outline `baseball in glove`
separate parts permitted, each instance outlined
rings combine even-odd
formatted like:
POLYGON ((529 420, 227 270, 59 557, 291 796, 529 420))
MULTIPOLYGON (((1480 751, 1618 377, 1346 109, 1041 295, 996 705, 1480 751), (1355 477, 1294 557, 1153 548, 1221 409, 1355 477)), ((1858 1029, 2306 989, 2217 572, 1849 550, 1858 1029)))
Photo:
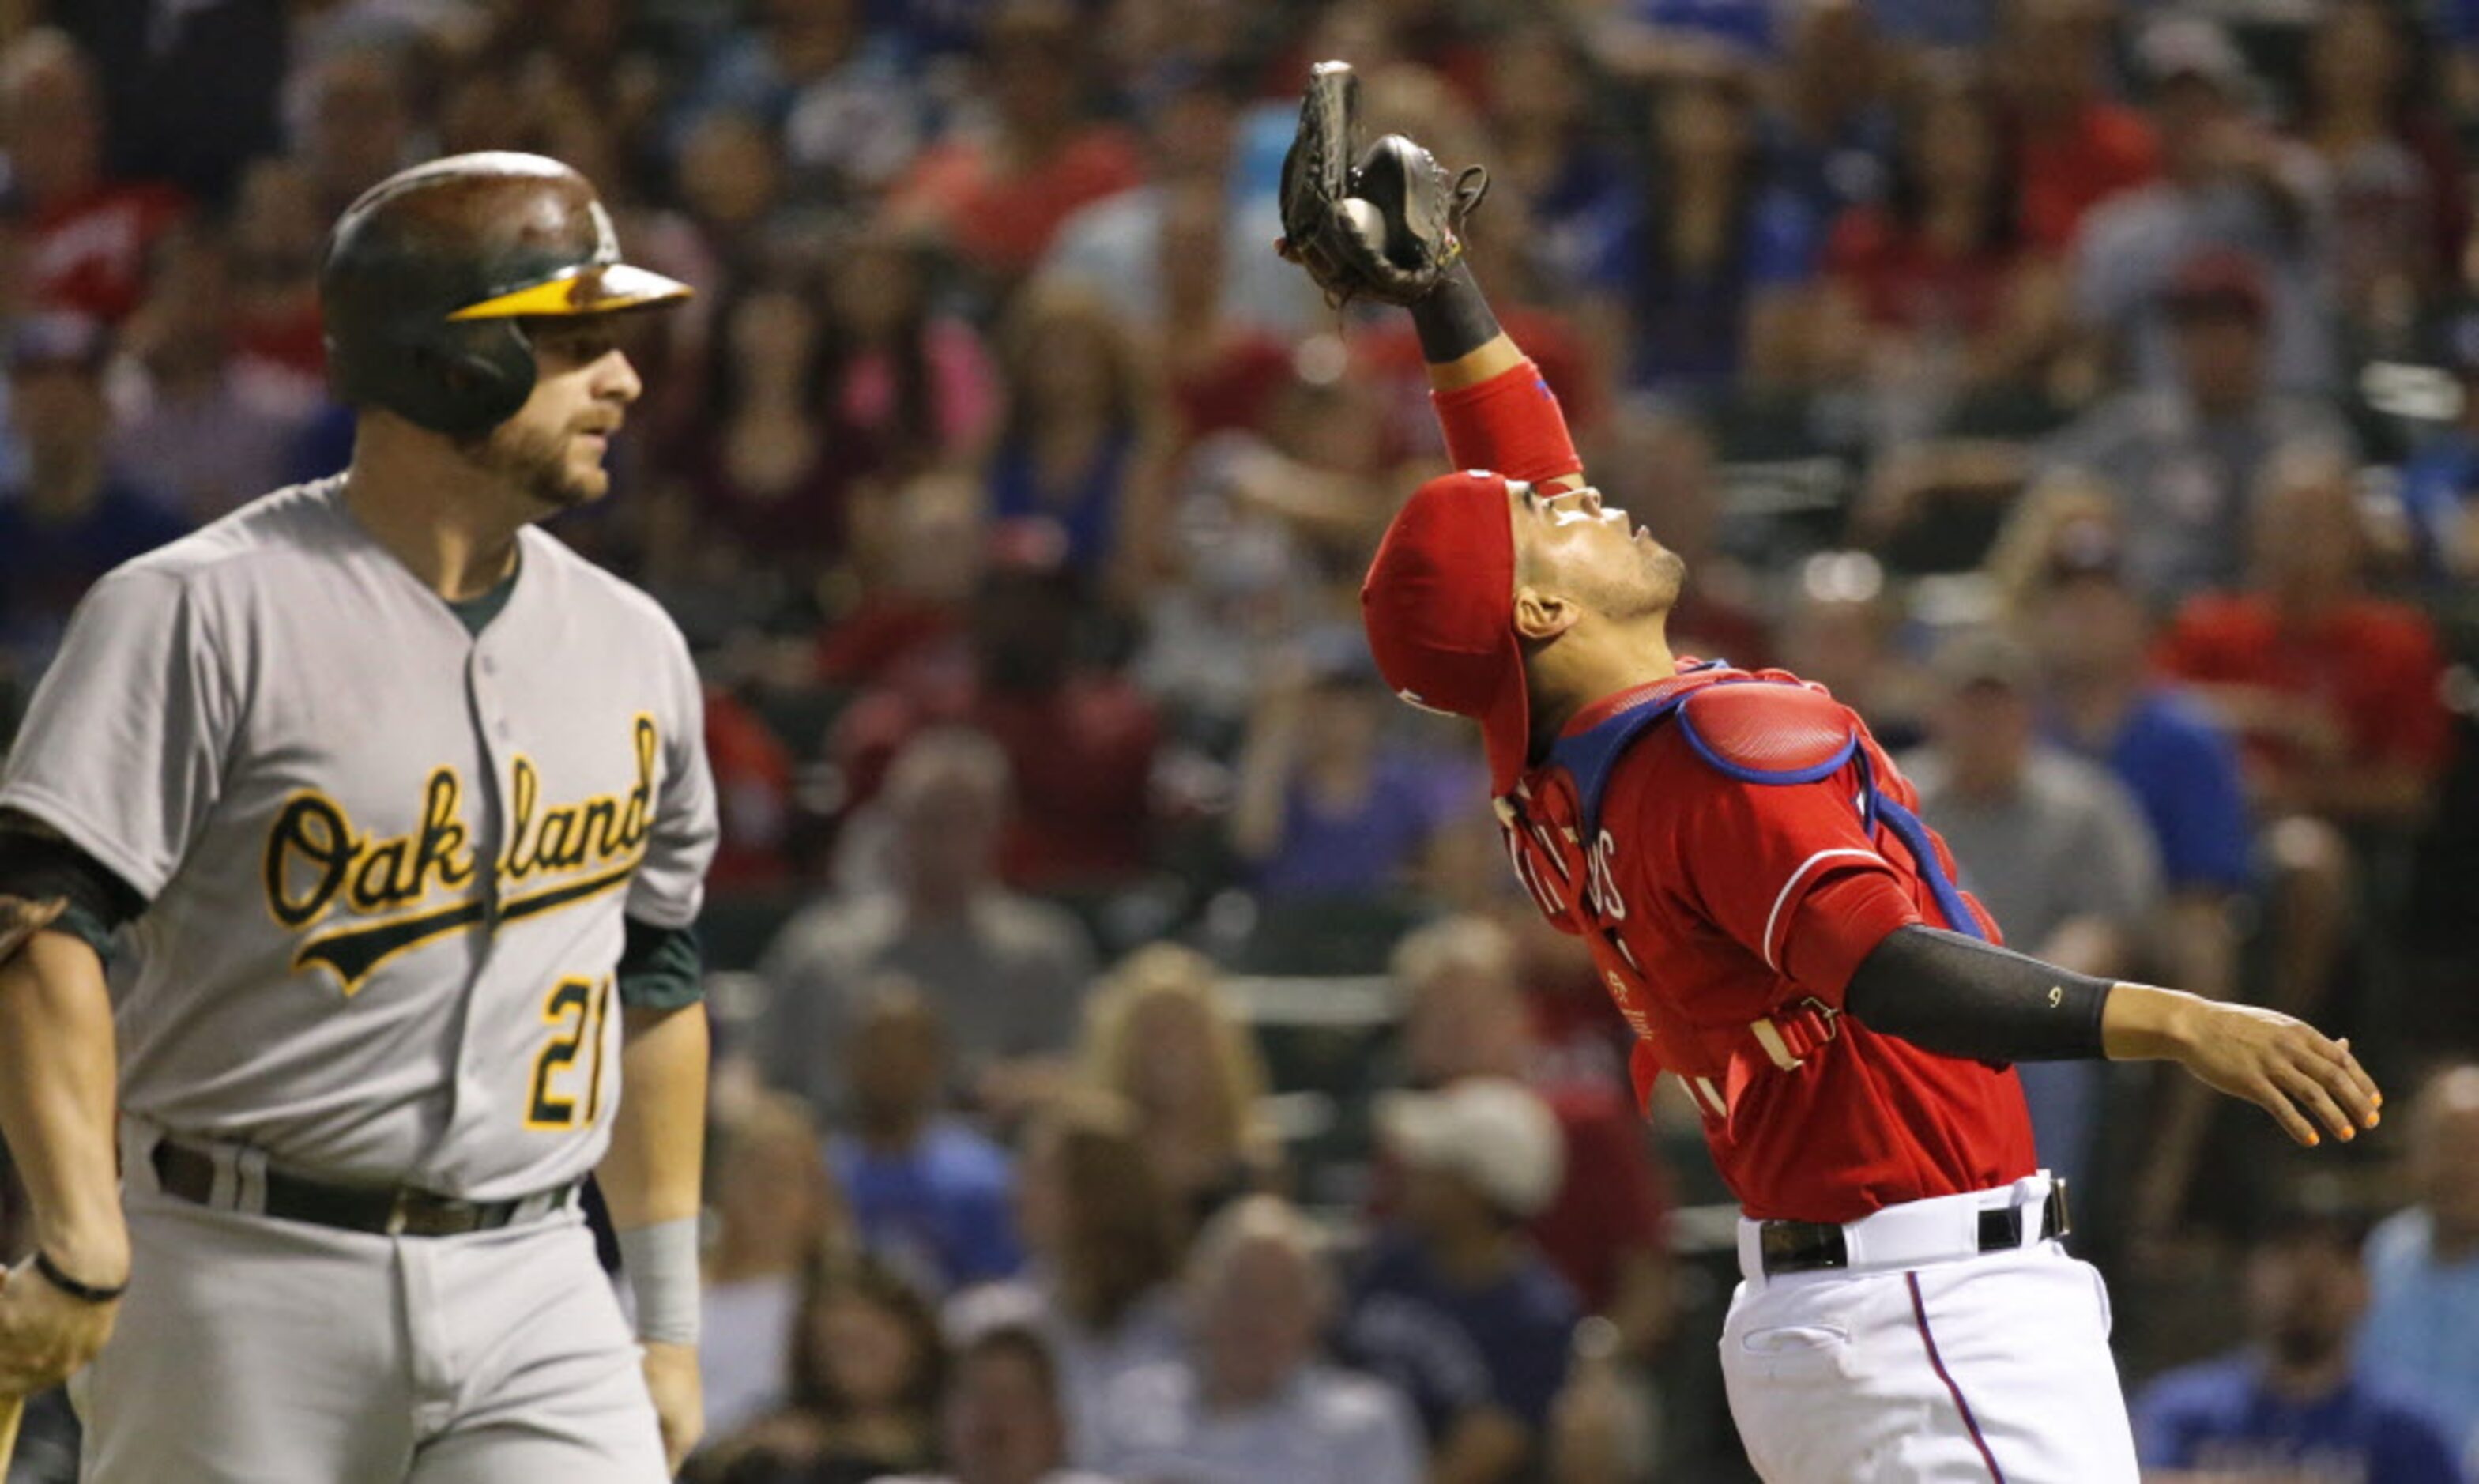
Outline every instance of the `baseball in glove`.
POLYGON ((1336 306, 1362 296, 1406 306, 1431 294, 1463 253, 1460 225, 1487 193, 1488 173, 1476 165, 1451 177, 1428 150, 1403 135, 1386 135, 1355 158, 1354 119, 1358 79, 1347 63, 1316 64, 1303 99, 1298 128, 1284 164, 1279 190, 1285 236, 1277 247, 1285 257, 1303 266, 1336 306))

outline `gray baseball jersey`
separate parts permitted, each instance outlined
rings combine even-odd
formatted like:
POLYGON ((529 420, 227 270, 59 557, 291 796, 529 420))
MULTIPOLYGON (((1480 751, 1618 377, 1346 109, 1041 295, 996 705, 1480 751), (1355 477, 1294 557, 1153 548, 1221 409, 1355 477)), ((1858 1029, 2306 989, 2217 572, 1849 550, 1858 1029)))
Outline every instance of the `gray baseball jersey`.
POLYGON ((615 974, 627 916, 662 928, 692 923, 717 832, 698 681, 680 634, 652 601, 533 528, 522 532, 519 573, 505 606, 476 636, 345 510, 341 477, 278 492, 104 578, 79 607, 0 782, 0 805, 47 823, 149 899, 113 983, 124 1110, 173 1131, 262 1148, 278 1164, 349 1180, 402 1181, 481 1201, 524 1195, 582 1176, 605 1150, 620 1074, 615 974))

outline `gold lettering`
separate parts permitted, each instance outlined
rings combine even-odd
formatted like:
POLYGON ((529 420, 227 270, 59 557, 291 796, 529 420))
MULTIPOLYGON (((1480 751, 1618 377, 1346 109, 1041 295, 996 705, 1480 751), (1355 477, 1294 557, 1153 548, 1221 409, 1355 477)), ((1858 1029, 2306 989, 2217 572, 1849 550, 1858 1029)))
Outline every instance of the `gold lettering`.
POLYGON ((358 849, 348 819, 340 806, 314 791, 296 796, 285 804, 270 830, 263 865, 265 893, 270 912, 286 928, 299 928, 323 912, 345 879, 358 849), (296 869, 303 866, 316 873, 308 891, 296 897, 292 889, 296 869))
POLYGON ((415 863, 415 886, 419 893, 427 894, 434 871, 440 883, 452 889, 469 883, 473 876, 474 864, 468 844, 468 832, 461 819, 461 783, 453 768, 442 767, 433 772, 426 786, 423 818, 415 863))
POLYGON ((349 897, 355 907, 366 911, 382 909, 400 905, 416 894, 405 880, 407 857, 412 843, 409 836, 389 837, 361 856, 352 874, 349 897))
POLYGON ((522 881, 531 872, 532 866, 527 857, 526 834, 539 793, 539 779, 528 757, 519 755, 513 759, 511 771, 511 800, 508 840, 503 857, 503 868, 511 880, 522 881))

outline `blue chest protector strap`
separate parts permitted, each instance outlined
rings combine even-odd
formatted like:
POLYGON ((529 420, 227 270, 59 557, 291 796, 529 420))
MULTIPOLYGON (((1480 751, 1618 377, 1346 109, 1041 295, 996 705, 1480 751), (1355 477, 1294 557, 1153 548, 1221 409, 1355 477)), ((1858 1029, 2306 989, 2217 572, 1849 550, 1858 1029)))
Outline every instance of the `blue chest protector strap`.
POLYGON ((1871 839, 1889 830, 1910 855, 1948 928, 1984 941, 1986 934, 1946 869, 1924 823, 1914 812, 1878 788, 1868 753, 1846 712, 1826 694, 1794 681, 1736 674, 1717 677, 1701 684, 1659 693, 1553 745, 1549 759, 1572 780, 1578 806, 1578 822, 1585 843, 1597 838, 1603 797, 1620 756, 1652 728, 1675 716, 1688 746, 1709 766, 1737 781, 1768 785, 1804 784, 1828 778, 1856 759, 1861 780, 1853 804, 1871 839))

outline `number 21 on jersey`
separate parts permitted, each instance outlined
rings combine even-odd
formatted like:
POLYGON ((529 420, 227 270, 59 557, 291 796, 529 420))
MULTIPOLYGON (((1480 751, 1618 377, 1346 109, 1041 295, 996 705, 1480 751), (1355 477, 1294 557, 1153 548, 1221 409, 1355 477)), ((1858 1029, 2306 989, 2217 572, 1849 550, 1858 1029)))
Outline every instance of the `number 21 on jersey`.
POLYGON ((525 1122, 529 1130, 557 1131, 595 1123, 600 1113, 606 1044, 605 1024, 613 992, 612 978, 596 981, 580 977, 560 980, 546 996, 541 1019, 550 1030, 549 1037, 533 1061, 525 1122), (575 1066, 582 1052, 588 1063, 582 1070, 575 1066))

